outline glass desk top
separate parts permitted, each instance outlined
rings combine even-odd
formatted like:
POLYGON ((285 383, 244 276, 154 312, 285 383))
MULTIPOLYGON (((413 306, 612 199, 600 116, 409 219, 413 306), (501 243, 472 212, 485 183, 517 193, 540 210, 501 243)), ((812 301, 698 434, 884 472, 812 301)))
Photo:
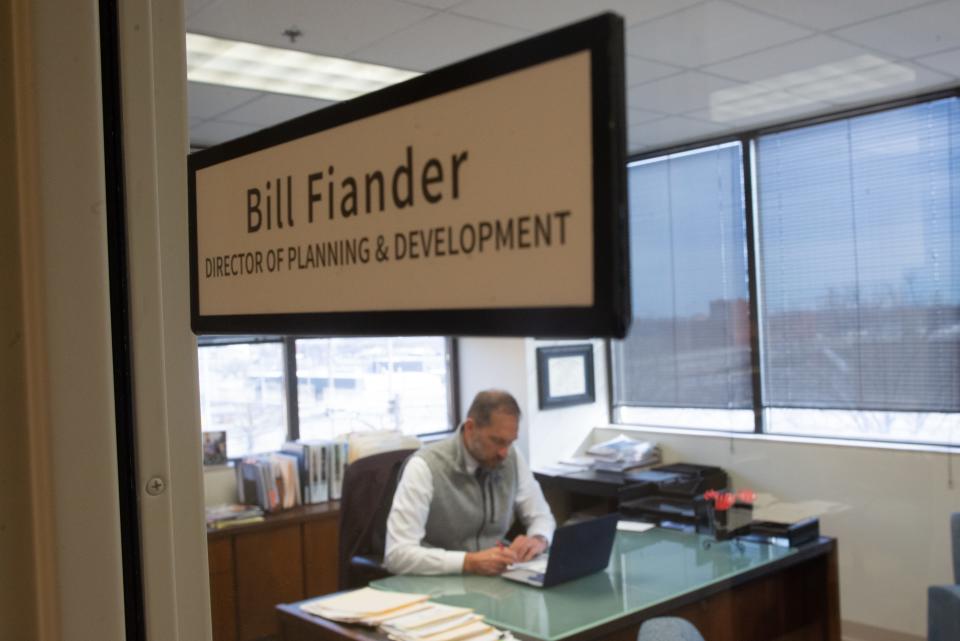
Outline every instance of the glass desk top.
POLYGON ((370 586, 387 590, 427 594, 436 602, 468 607, 485 616, 489 624, 548 641, 554 641, 620 618, 689 592, 714 584, 796 553, 795 549, 750 542, 717 542, 707 536, 659 528, 640 533, 618 531, 610 562, 605 571, 545 589, 536 588, 500 578, 465 575, 430 576, 394 576, 372 582, 370 586))

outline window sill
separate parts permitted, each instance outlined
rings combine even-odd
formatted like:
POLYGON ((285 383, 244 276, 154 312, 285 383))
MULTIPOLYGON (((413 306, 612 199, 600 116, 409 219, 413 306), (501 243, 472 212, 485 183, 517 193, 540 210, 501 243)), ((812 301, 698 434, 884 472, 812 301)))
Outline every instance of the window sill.
POLYGON ((597 429, 608 429, 629 432, 656 433, 695 437, 704 437, 729 440, 734 439, 835 447, 851 447, 864 449, 887 450, 912 452, 954 454, 960 453, 960 443, 952 446, 916 443, 889 442, 843 438, 830 438, 814 436, 803 436, 763 433, 710 430, 698 428, 655 427, 636 424, 616 424, 612 423, 597 429))

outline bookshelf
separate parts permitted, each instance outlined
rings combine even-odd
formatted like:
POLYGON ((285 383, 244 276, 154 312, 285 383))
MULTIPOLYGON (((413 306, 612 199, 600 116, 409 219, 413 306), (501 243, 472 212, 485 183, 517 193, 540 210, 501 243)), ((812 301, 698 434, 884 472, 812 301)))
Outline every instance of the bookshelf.
POLYGON ((339 501, 303 506, 267 515, 263 521, 207 532, 213 635, 214 641, 251 641, 276 638, 279 631, 274 606, 336 591, 338 576, 339 501))

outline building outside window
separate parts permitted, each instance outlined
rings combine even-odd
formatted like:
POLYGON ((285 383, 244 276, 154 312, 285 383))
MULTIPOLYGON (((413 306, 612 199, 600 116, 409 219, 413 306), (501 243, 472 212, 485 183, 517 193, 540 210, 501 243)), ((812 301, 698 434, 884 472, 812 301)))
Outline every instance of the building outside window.
POLYGON ((201 338, 199 351, 202 430, 225 430, 227 434, 227 453, 230 458, 279 449, 285 441, 295 439, 329 439, 353 432, 390 429, 413 435, 450 431, 454 425, 451 384, 454 352, 452 339, 441 337, 358 338, 289 338, 247 337, 239 338, 201 338))
POLYGON ((630 220, 631 281, 634 318, 628 339, 613 343, 615 419, 625 422, 641 422, 652 425, 753 431, 750 343, 750 322, 741 145, 736 142, 632 163, 628 168, 630 220))
POLYGON ((614 417, 621 422, 913 443, 954 445, 960 429, 960 99, 951 97, 753 136, 732 143, 646 159, 628 167, 629 180, 634 322, 627 339, 613 343, 614 417), (744 165, 754 167, 750 183, 740 178, 744 165))

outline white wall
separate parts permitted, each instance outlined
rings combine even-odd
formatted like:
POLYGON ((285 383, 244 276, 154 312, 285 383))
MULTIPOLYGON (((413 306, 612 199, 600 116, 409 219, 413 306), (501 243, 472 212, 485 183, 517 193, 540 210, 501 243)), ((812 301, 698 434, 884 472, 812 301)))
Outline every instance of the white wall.
POLYGON ((574 448, 588 435, 593 427, 608 424, 606 369, 603 341, 542 341, 529 338, 464 338, 459 341, 461 412, 465 413, 474 395, 479 391, 490 388, 501 388, 513 393, 524 412, 517 446, 532 467, 548 464, 572 453, 574 448), (538 391, 536 373, 536 347, 567 344, 580 344, 588 342, 594 345, 595 381, 595 403, 541 411, 538 406, 538 391))
POLYGON ((526 405, 529 413, 530 435, 530 464, 535 468, 556 463, 558 459, 570 456, 574 451, 577 444, 584 440, 595 426, 608 424, 609 420, 608 391, 605 347, 603 340, 549 341, 526 339, 526 366, 529 396, 526 405), (595 390, 595 402, 575 406, 543 410, 539 410, 536 349, 546 346, 582 344, 590 343, 593 347, 595 390))

